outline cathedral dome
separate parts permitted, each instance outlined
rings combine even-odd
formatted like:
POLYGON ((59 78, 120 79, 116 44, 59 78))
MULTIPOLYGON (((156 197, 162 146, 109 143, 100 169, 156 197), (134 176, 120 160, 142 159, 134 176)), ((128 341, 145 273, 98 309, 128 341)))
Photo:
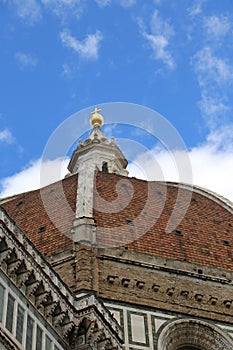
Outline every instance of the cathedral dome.
MULTIPOLYGON (((92 129, 85 141, 80 140, 72 155, 68 168, 71 174, 62 180, 40 189, 20 194, 0 200, 0 266, 3 272, 0 284, 0 323, 5 325, 7 338, 12 330, 8 323, 14 312, 14 328, 18 324, 20 308, 16 303, 22 303, 21 296, 25 299, 23 310, 28 305, 28 316, 24 318, 24 329, 28 329, 27 336, 33 338, 33 332, 25 324, 39 312, 37 325, 45 324, 43 339, 53 339, 53 345, 49 348, 58 350, 79 348, 120 350, 125 340, 124 349, 165 350, 198 349, 202 350, 220 348, 227 350, 233 349, 233 302, 232 298, 233 270, 233 204, 220 196, 202 188, 182 183, 143 180, 127 176, 127 160, 113 138, 107 138, 101 128, 104 121, 99 109, 95 108, 90 119, 92 129), (9 292, 10 298, 1 296, 8 290, 12 280, 12 288, 9 292), (5 305, 1 310, 1 299, 5 305)), ((34 338, 34 344, 43 335, 38 332, 34 338)), ((20 337, 13 332, 10 337, 20 337)))
MULTIPOLYGON (((211 192, 198 187, 192 187, 188 185, 153 181, 149 182, 116 174, 97 171, 95 177, 94 195, 93 202, 94 210, 93 215, 96 225, 96 238, 98 247, 117 248, 122 247, 127 250, 173 260, 197 264, 209 267, 216 267, 232 271, 233 251, 233 207, 231 202, 211 192), (178 190, 184 198, 191 194, 190 201, 187 211, 177 227, 167 233, 166 226, 175 207, 178 190), (148 203, 148 185, 153 195, 148 203), (158 208, 162 205, 160 215, 158 216, 158 208)), ((59 194, 59 183, 52 184, 44 188, 44 193, 49 197, 49 204, 55 212, 65 213, 60 215, 61 226, 66 228, 62 233, 50 219, 47 214, 40 196, 40 190, 33 191, 17 195, 0 203, 14 220, 26 233, 39 250, 45 254, 50 254, 72 245, 68 232, 72 229, 72 221, 75 217, 77 185, 79 174, 75 174, 62 180, 62 187, 66 198, 72 210, 66 213, 63 200, 63 194, 59 194), (43 235, 43 241, 36 231, 43 226, 47 226, 43 235)))

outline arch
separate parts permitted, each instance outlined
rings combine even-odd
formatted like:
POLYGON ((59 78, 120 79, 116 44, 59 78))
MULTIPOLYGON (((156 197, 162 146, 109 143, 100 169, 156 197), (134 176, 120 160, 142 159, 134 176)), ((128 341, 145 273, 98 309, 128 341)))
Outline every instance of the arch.
POLYGON ((177 319, 179 320, 171 321, 165 325, 161 331, 158 338, 158 350, 214 350, 231 350, 233 347, 233 339, 218 327, 210 323, 194 319, 177 319))

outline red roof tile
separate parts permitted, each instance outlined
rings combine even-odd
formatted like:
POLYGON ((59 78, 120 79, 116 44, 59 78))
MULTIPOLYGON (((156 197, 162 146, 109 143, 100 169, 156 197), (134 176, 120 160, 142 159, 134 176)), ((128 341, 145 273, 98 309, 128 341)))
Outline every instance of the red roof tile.
POLYGON ((98 244, 105 246, 114 246, 125 245, 127 249, 172 259, 183 260, 200 264, 233 270, 233 218, 232 211, 226 209, 219 199, 205 193, 201 194, 196 190, 192 193, 186 213, 179 225, 170 232, 165 232, 166 226, 174 208, 178 191, 182 198, 180 202, 180 209, 185 202, 185 198, 189 199, 190 189, 179 188, 174 184, 155 182, 148 183, 141 180, 128 178, 121 184, 122 177, 112 174, 98 173, 96 184, 97 191, 101 197, 96 196, 94 216, 97 223, 97 236, 98 244), (130 195, 133 187, 134 191, 128 205, 119 210, 119 203, 130 195), (99 203, 106 201, 105 207, 108 212, 98 211, 99 203), (152 200, 148 200, 148 191, 152 196, 152 200), (117 196, 117 186, 119 197, 117 196), (116 213, 110 212, 116 210, 116 213))
MULTIPOLYGON (((206 192, 195 189, 192 194, 186 214, 176 229, 178 231, 166 232, 166 226, 175 206, 178 190, 182 197, 177 211, 181 212, 185 202, 185 198, 189 198, 191 188, 179 188, 176 184, 144 181, 133 178, 128 178, 113 174, 98 172, 96 176, 96 187, 94 197, 94 216, 97 226, 97 245, 102 246, 125 246, 127 249, 173 259, 183 260, 204 265, 233 270, 233 218, 232 211, 227 209, 227 205, 218 198, 206 192)), ((28 192, 9 199, 2 205, 15 222, 25 233, 42 254, 50 254, 64 249, 72 244, 71 231, 75 211, 77 186, 77 174, 63 180, 62 184, 65 196, 71 208, 70 212, 65 210, 59 190, 59 183, 52 184, 43 190, 49 205, 59 224, 62 232, 53 223, 46 212, 41 197, 40 190, 28 192)))
POLYGON ((64 249, 72 244, 71 235, 71 231, 73 220, 75 215, 77 184, 77 175, 74 175, 46 187, 43 190, 43 198, 46 199, 47 204, 54 213, 56 221, 60 220, 60 224, 61 232, 51 220, 45 209, 40 190, 31 191, 13 197, 12 201, 10 198, 4 203, 2 205, 9 215, 26 234, 27 236, 42 254, 50 254, 64 249), (59 187, 62 182, 62 184, 65 196, 69 205, 72 210, 63 210, 62 194, 59 187))

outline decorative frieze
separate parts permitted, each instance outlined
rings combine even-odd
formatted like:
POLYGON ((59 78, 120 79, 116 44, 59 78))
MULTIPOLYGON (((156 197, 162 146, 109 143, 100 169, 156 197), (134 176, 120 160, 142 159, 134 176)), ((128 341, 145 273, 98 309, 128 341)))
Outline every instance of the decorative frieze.
POLYGON ((215 280, 203 283, 201 279, 188 275, 186 276, 146 266, 142 263, 136 265, 132 264, 129 270, 129 263, 106 256, 99 258, 99 288, 101 297, 111 299, 128 302, 139 305, 147 305, 147 307, 152 307, 170 310, 172 304, 172 311, 180 313, 187 313, 196 316, 215 319, 222 321, 233 321, 233 301, 231 294, 232 283, 229 280, 228 284, 219 282, 215 280))
MULTIPOLYGON (((162 291, 160 288, 161 286, 154 284, 151 285, 151 282, 143 281, 131 280, 128 278, 120 278, 119 276, 109 275, 108 275, 106 279, 107 283, 113 286, 119 286, 121 285, 126 288, 130 287, 130 288, 135 290, 138 289, 143 289, 147 286, 147 290, 150 290, 157 294, 160 290, 161 294, 165 294, 169 297, 172 297, 176 292, 177 298, 181 297, 190 301, 195 300, 199 303, 203 302, 203 300, 205 297, 203 294, 197 293, 195 295, 190 287, 190 290, 180 290, 179 286, 176 287, 178 288, 173 287, 167 288, 165 292, 164 288, 162 291)), ((223 300, 222 303, 227 309, 231 308, 232 302, 232 300, 223 300)), ((210 297, 209 299, 209 303, 213 305, 215 305, 219 302, 217 297, 210 297)))

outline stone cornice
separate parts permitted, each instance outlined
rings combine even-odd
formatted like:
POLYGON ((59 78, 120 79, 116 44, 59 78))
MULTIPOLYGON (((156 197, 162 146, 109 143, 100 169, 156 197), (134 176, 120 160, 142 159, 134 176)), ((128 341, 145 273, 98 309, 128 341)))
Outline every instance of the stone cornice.
POLYGON ((198 317, 211 319, 233 323, 233 312, 232 283, 226 279, 220 278, 213 276, 204 276, 183 271, 179 274, 179 268, 175 269, 157 267, 147 263, 137 262, 129 259, 130 253, 127 260, 120 257, 99 256, 99 267, 100 271, 99 284, 99 294, 102 298, 110 300, 115 300, 145 307, 150 307, 163 310, 171 310, 186 315, 191 315, 198 317))
POLYGON ((143 268, 146 268, 163 272, 176 274, 194 278, 206 281, 210 281, 219 283, 224 284, 229 284, 233 285, 233 281, 229 281, 229 279, 222 277, 217 277, 210 275, 202 274, 186 270, 179 269, 166 266, 156 265, 144 262, 130 260, 122 258, 105 255, 101 255, 100 258, 103 259, 129 265, 139 266, 143 268))
POLYGON ((93 348, 94 342, 99 343, 100 349, 105 349, 105 345, 109 349, 120 349, 122 341, 122 335, 120 327, 107 310, 97 299, 94 295, 86 295, 79 299, 72 294, 62 281, 28 239, 25 235, 7 215, 5 211, 0 208, 0 267, 15 286, 19 288, 26 298, 39 312, 66 344, 68 347, 76 349, 79 336, 80 329, 86 332, 85 344, 93 348), (90 331, 93 327, 93 332, 90 331))
POLYGON ((132 250, 127 250, 123 247, 121 248, 99 248, 97 254, 98 258, 106 260, 120 262, 124 264, 128 264, 142 267, 154 270, 158 270, 169 273, 173 273, 201 280, 215 282, 223 284, 233 285, 233 275, 232 271, 203 266, 189 262, 182 261, 171 259, 166 259, 162 257, 157 257, 150 254, 131 251, 132 250))

